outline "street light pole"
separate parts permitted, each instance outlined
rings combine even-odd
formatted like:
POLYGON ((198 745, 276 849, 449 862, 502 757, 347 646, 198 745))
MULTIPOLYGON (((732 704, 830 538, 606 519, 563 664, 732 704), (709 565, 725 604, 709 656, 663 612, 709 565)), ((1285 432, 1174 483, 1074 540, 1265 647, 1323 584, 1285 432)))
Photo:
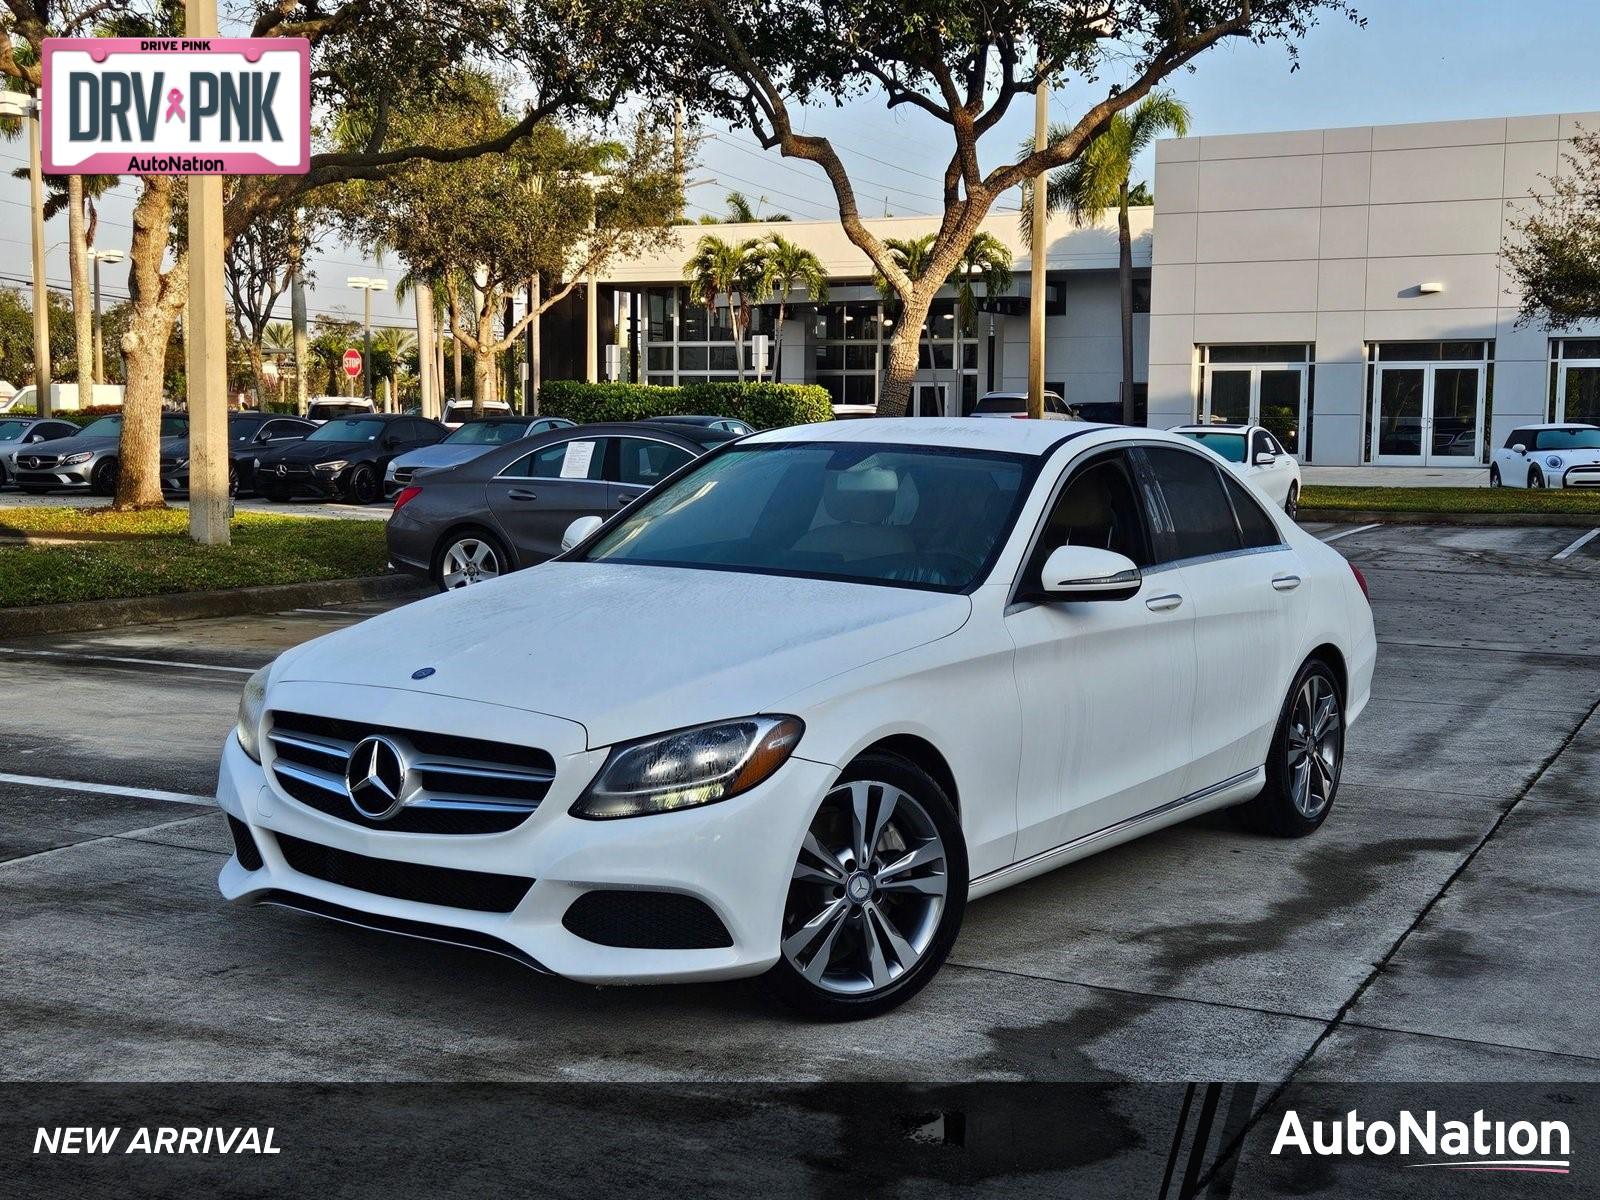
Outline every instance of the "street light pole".
POLYGON ((93 377, 95 384, 105 383, 103 352, 102 318, 100 264, 121 262, 125 256, 124 251, 107 249, 91 249, 89 253, 93 264, 93 377))
POLYGON ((387 289, 387 280, 380 277, 355 276, 347 278, 347 286, 363 291, 364 299, 364 316, 363 320, 364 340, 363 370, 364 382, 364 396, 371 401, 373 397, 373 377, 371 323, 371 296, 374 291, 381 291, 387 289))
POLYGON ((33 272, 33 316, 36 398, 36 412, 39 417, 50 417, 52 410, 48 293, 46 282, 46 261, 41 149, 41 133, 37 100, 28 100, 26 110, 29 133, 31 229, 33 272))

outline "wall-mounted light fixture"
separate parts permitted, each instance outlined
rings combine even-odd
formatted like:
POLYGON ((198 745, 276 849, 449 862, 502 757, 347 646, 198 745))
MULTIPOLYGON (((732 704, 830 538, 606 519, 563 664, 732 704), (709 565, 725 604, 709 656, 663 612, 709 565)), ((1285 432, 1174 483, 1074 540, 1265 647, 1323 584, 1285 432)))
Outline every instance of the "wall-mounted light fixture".
POLYGON ((1433 295, 1442 294, 1445 290, 1444 282, 1438 281, 1421 282, 1418 286, 1418 293, 1421 295, 1433 295))

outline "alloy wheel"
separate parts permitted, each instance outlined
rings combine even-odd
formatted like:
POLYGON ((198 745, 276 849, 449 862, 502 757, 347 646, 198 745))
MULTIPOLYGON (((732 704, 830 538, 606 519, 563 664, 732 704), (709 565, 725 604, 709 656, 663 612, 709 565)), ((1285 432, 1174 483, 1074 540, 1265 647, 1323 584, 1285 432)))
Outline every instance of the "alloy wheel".
POLYGON ((1528 489, 1543 489, 1544 485, 1544 480, 1542 474, 1536 469, 1529 473, 1527 484, 1528 489))
POLYGON ((1296 520, 1298 515, 1298 510, 1299 490, 1297 486, 1291 486, 1286 499, 1285 507, 1286 513, 1292 520, 1296 520))
POLYGON ((1492 488, 1498 488, 1502 486, 1502 479, 1499 471, 1496 466, 1491 466, 1489 473, 1489 486, 1492 488))
POLYGON ((475 537, 463 537, 452 543, 442 556, 440 577, 444 588, 449 591, 499 577, 501 573, 500 559, 496 549, 486 541, 475 537))
POLYGON ((922 961, 936 937, 946 905, 948 882, 946 849, 933 818, 921 802, 903 790, 881 781, 860 780, 839 785, 825 798, 806 835, 792 876, 783 927, 782 954, 793 969, 820 991, 859 997, 889 987, 922 961))
POLYGON ((1337 694, 1327 679, 1318 674, 1311 674, 1305 680, 1296 696, 1290 718, 1286 743, 1287 764, 1291 799, 1301 816, 1313 821, 1331 803, 1339 775, 1342 755, 1342 725, 1337 694))

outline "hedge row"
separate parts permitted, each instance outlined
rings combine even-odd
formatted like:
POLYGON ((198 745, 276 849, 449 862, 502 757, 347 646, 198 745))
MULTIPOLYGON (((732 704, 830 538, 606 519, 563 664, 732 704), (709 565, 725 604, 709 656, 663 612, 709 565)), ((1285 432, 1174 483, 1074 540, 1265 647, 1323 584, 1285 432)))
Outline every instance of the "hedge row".
POLYGON ((545 382, 539 392, 540 412, 545 415, 566 417, 576 422, 627 421, 666 415, 708 415, 738 418, 761 430, 831 420, 833 416, 829 392, 819 385, 760 382, 734 383, 695 383, 674 387, 625 383, 592 383, 562 380, 545 382))
MULTIPOLYGON (((84 409, 52 411, 52 419, 58 419, 78 425, 80 428, 103 416, 120 414, 123 408, 118 405, 95 405, 84 409)), ((20 406, 0 414, 0 419, 32 417, 37 416, 35 406, 20 406)))

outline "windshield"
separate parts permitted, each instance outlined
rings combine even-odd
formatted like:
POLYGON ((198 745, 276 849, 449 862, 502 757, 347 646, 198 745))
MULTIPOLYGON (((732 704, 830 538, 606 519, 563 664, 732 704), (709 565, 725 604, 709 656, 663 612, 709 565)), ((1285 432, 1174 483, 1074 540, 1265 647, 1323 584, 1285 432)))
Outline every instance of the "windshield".
POLYGON ((973 586, 986 573, 1011 527, 1032 463, 1027 456, 944 448, 861 443, 796 443, 742 447, 713 457, 651 495, 585 553, 583 559, 778 574, 959 592, 973 586))
POLYGON ((1244 435, 1239 433, 1217 433, 1201 431, 1180 431, 1182 436, 1189 438, 1205 446, 1220 455, 1229 462, 1242 463, 1246 461, 1246 441, 1244 435))
POLYGON ((91 437, 119 437, 122 417, 118 416, 111 416, 98 419, 82 429, 80 436, 91 437))
POLYGON ((30 426, 31 422, 20 420, 0 421, 0 441, 16 440, 22 436, 30 426))
POLYGON ((1537 431, 1535 441, 1535 450, 1583 450, 1600 449, 1600 429, 1571 428, 1573 429, 1549 429, 1537 431))
POLYGON ((527 434, 528 422, 479 422, 464 425, 444 439, 446 444, 497 445, 519 440, 527 434))
POLYGON ((382 435, 386 422, 372 418, 344 418, 327 422, 308 435, 307 441, 327 441, 350 442, 373 441, 382 435))

